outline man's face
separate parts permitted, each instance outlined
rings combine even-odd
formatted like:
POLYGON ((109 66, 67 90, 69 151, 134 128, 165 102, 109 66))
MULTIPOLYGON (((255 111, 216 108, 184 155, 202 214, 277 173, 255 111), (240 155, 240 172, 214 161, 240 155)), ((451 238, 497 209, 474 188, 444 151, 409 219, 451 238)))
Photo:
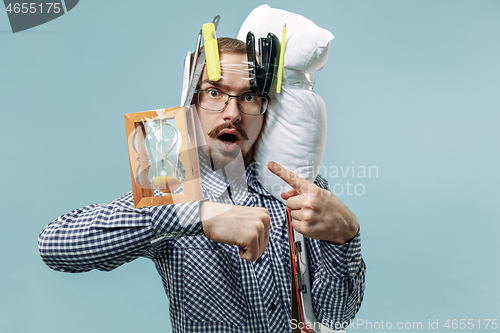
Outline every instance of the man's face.
MULTIPOLYGON (((212 111, 206 110, 198 106, 198 99, 196 95, 193 100, 197 107, 199 117, 205 138, 208 145, 208 151, 216 169, 231 162, 236 158, 241 150, 245 165, 249 164, 253 157, 254 151, 254 145, 261 131, 264 119, 264 115, 248 115, 240 112, 238 106, 236 98, 230 98, 226 108, 222 111, 212 111)), ((224 53, 220 55, 221 64, 222 78, 216 82, 209 81, 208 74, 204 68, 199 88, 201 90, 214 89, 235 96, 251 92, 248 74, 243 65, 247 62, 246 54, 224 53)))

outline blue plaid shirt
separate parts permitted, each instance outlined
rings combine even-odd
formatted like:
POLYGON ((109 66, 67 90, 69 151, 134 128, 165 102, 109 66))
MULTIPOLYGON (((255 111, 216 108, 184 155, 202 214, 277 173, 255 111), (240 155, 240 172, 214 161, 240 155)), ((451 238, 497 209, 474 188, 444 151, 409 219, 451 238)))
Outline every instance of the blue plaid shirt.
MULTIPOLYGON (((201 162, 203 196, 211 201, 237 205, 265 207, 269 212, 271 219, 269 243, 265 252, 256 262, 241 259, 237 246, 210 241, 204 234, 199 215, 200 202, 150 207, 135 209, 132 192, 126 193, 109 204, 94 204, 63 215, 48 225, 39 236, 39 252, 44 262, 53 269, 65 272, 83 272, 95 269, 108 271, 142 256, 149 258, 155 263, 170 302, 170 316, 174 333, 240 332, 263 333, 290 332, 291 308, 291 280, 289 247, 285 206, 266 191, 256 179, 253 162, 246 169, 246 175, 229 181, 219 172, 214 172, 201 162)), ((343 245, 333 245, 323 241, 305 238, 308 250, 312 285, 313 307, 318 320, 330 323, 347 322, 354 317, 360 306, 364 290, 365 265, 361 256, 359 232, 352 241, 343 245)), ((314 183, 323 188, 328 188, 327 182, 318 176, 314 183)))

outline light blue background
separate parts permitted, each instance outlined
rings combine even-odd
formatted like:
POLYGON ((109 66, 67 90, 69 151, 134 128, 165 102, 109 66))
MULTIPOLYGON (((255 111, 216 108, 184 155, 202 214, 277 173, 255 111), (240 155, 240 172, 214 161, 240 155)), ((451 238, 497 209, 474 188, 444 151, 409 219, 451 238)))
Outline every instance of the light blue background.
MULTIPOLYGON (((365 299, 357 318, 373 322, 422 322, 425 330, 429 321, 438 319, 441 330, 446 319, 500 319, 499 254, 500 166, 500 1, 428 1, 327 1, 268 1, 269 5, 301 14, 335 34, 327 67, 317 75, 317 90, 328 106, 328 145, 324 160, 324 167, 377 166, 378 178, 328 177, 330 184, 363 184, 365 194, 338 196, 356 214, 361 224, 364 258, 368 266, 365 299)), ((171 332, 167 299, 153 264, 143 258, 112 271, 69 274, 52 271, 41 262, 37 250, 37 236, 47 223, 61 214, 95 202, 108 202, 131 189, 123 114, 179 105, 184 55, 193 48, 201 25, 221 14, 218 36, 235 37, 243 20, 260 2, 213 1, 81 1, 72 11, 55 20, 17 35, 11 32, 6 13, 0 13, 0 88, 1 132, 0 332, 171 332)))

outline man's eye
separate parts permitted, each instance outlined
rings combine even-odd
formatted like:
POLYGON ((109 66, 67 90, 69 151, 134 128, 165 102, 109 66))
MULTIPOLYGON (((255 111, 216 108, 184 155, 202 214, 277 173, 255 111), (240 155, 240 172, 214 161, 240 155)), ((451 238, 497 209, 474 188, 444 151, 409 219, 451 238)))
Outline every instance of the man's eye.
POLYGON ((220 95, 221 95, 219 91, 215 90, 210 90, 209 89, 208 94, 210 97, 215 98, 220 97, 220 95))
POLYGON ((243 96, 243 101, 246 102, 254 102, 256 100, 256 96, 252 94, 247 94, 243 96))

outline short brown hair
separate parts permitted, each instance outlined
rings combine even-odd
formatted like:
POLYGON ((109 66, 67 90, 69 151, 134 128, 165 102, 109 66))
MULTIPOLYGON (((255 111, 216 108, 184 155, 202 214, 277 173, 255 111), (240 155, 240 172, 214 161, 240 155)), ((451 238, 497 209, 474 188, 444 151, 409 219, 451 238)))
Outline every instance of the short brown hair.
MULTIPOLYGON (((220 54, 223 53, 228 53, 245 54, 247 53, 246 46, 245 42, 242 41, 237 39, 225 37, 224 37, 217 39, 218 49, 220 54)), ((191 60, 190 69, 192 68, 194 59, 194 54, 195 53, 191 54, 191 60)), ((203 46, 202 46, 198 54, 199 54, 204 51, 203 50, 203 46)))
POLYGON ((245 54, 247 53, 246 46, 245 42, 242 41, 237 39, 224 37, 217 40, 219 52, 222 53, 228 53, 245 54))

